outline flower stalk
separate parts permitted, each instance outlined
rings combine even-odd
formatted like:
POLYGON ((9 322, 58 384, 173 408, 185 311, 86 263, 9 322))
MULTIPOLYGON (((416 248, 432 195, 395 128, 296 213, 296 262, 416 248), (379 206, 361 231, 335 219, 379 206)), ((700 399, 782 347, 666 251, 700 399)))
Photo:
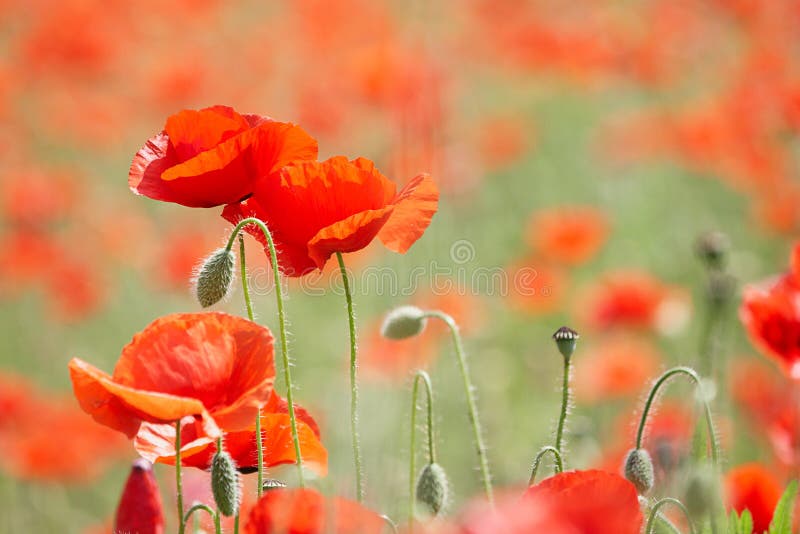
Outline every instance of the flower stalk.
POLYGON ((410 450, 409 473, 409 532, 413 532, 413 522, 416 515, 415 479, 416 473, 416 426, 417 400, 419 385, 421 381, 424 385, 427 398, 427 434, 428 454, 429 464, 436 463, 436 456, 434 436, 433 403, 433 395, 432 384, 428 373, 423 370, 418 370, 415 375, 412 391, 411 420, 410 427, 410 450))

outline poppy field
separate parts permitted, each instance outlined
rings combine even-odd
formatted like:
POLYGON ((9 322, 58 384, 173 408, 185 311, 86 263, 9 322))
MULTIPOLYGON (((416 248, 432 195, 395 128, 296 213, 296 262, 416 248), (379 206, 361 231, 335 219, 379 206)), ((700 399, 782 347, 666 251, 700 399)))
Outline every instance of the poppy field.
POLYGON ((352 0, 200 1, 0 0, 0 488, 0 532, 91 534, 381 534, 664 534, 794 534, 800 530, 800 0, 542 0, 386 1, 352 0))

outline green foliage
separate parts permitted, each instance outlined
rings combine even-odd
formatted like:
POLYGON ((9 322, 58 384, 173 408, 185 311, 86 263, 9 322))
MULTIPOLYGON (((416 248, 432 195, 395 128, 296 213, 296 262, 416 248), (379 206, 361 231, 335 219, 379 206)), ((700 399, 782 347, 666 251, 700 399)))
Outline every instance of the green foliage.
POLYGON ((798 493, 798 481, 794 479, 787 487, 784 493, 778 503, 773 514, 773 518, 769 530, 769 534, 791 534, 793 509, 798 493))
POLYGON ((753 531, 753 524, 752 517, 749 510, 744 510, 739 516, 734 509, 729 516, 727 534, 751 534, 753 531))

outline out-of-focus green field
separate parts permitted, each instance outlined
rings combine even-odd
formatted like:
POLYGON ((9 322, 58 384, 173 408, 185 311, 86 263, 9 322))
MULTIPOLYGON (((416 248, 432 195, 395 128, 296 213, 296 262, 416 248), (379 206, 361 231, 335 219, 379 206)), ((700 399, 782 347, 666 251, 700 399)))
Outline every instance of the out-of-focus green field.
MULTIPOLYGON (((395 4, 369 8, 387 13, 386 46, 390 49, 422 45, 451 86, 435 93, 420 85, 420 98, 438 98, 445 111, 435 122, 437 155, 429 170, 444 183, 439 211, 422 239, 403 257, 374 246, 355 265, 355 297, 360 336, 366 340, 387 310, 415 299, 360 286, 363 264, 391 268, 402 285, 416 267, 436 265, 472 276, 477 268, 506 268, 531 254, 524 238, 530 215, 543 208, 590 204, 608 215, 610 235, 595 259, 569 270, 564 300, 548 313, 527 313, 512 305, 510 295, 478 294, 468 301, 479 320, 464 332, 494 477, 499 488, 526 484, 534 452, 551 441, 559 406, 561 358, 549 336, 564 323, 580 330, 581 295, 606 272, 636 269, 690 291, 691 319, 675 335, 639 334, 656 343, 664 358, 660 365, 695 364, 704 309, 704 271, 692 248, 698 234, 717 229, 731 237, 730 271, 743 284, 784 269, 793 229, 784 235, 767 229, 753 215, 748 195, 676 158, 653 157, 621 165, 602 149, 605 124, 630 112, 688 98, 686 92, 712 95, 725 81, 719 69, 687 72, 688 80, 655 88, 621 76, 603 74, 598 82, 577 81, 555 69, 494 63, 485 55, 498 52, 480 40, 480 20, 461 12, 450 27, 437 20, 461 7, 395 4), (520 123, 525 148, 506 165, 482 165, 474 142, 483 118, 500 115, 520 123), (453 258, 452 246, 468 240, 475 257, 465 264, 453 258), (461 177, 478 182, 459 189, 461 177)), ((121 7, 138 13, 123 33, 123 50, 112 49, 97 71, 83 77, 85 64, 53 67, 53 53, 44 56, 40 70, 33 65, 26 38, 39 27, 35 17, 51 8, 41 1, 27 14, 23 2, 0 5, 0 15, 13 22, 0 34, 5 50, 0 68, 12 83, 3 103, 2 180, 29 167, 75 171, 79 195, 65 217, 48 223, 46 230, 97 271, 103 299, 86 316, 57 318, 48 309, 48 291, 69 291, 73 280, 66 276, 55 287, 24 283, 14 292, 15 279, 4 279, 0 318, 0 373, 23 376, 44 390, 70 392, 67 361, 76 355, 110 372, 123 346, 155 317, 174 312, 199 311, 187 280, 184 288, 159 283, 158 253, 141 262, 142 238, 158 249, 176 224, 208 235, 212 250, 228 231, 216 209, 193 210, 133 196, 125 181, 132 155, 174 110, 218 103, 299 123, 315 100, 297 101, 293 88, 343 91, 335 76, 348 76, 343 57, 378 40, 373 29, 365 39, 341 39, 343 49, 313 51, 314 39, 304 44, 302 17, 313 18, 314 2, 260 8, 257 2, 231 6, 209 2, 197 9, 196 18, 169 28, 173 18, 193 11, 184 5, 145 16, 146 8, 121 7), (148 109, 148 78, 136 75, 148 60, 198 69, 209 58, 200 88, 148 109), (53 93, 77 89, 82 91, 57 103, 77 108, 107 98, 109 138, 82 139, 79 129, 46 127, 53 93), (116 224, 115 216, 139 213, 154 229, 142 235, 122 231, 113 240, 125 253, 111 261, 98 241, 116 224), (242 36, 263 40, 263 48, 242 36)), ((314 483, 323 490, 353 496, 353 474, 349 432, 348 335, 343 296, 335 291, 311 296, 290 283, 287 303, 298 402, 315 414, 330 455, 330 476, 314 483)), ((130 463, 124 457, 89 482, 19 480, 0 470, 0 532, 79 532, 111 520, 130 463)), ((361 419, 368 505, 393 517, 403 517, 408 496, 410 379, 374 380, 367 373, 361 383, 361 419)), ((481 489, 460 378, 449 340, 442 337, 429 368, 434 382, 440 460, 452 482, 454 510, 481 489)), ((392 174, 397 137, 391 106, 345 99, 341 129, 316 132, 313 126, 303 126, 320 140, 320 158, 341 153, 369 158, 400 184, 411 177, 392 174)), ((567 435, 570 468, 598 465, 615 439, 618 416, 639 408, 641 398, 621 401, 575 403, 567 435)), ((733 409, 724 413, 726 464, 769 459, 769 452, 733 409)), ((731 307, 726 322, 724 354, 757 359, 731 307)), ((275 303, 272 293, 253 295, 258 322, 277 329, 275 303)), ((124 14, 105 15, 106 4, 90 2, 92 15, 82 21, 88 26, 107 24, 124 14)), ((173 468, 156 467, 167 509, 172 509, 173 468)), ((641 22, 641 7, 627 2, 625 8, 583 6, 593 14, 629 10, 632 24, 641 22)), ((231 298, 214 309, 245 315, 240 286, 231 298)), ((606 333, 583 331, 573 363, 606 333)), ((249 269, 266 268, 265 256, 250 247, 249 269)), ((358 14, 350 26, 332 18, 329 31, 356 32, 358 14)), ((583 18, 571 14, 564 29, 580 30, 583 18)), ((291 481, 295 473, 285 466, 270 474, 291 481)), ((426 295, 431 275, 427 268, 418 294, 426 295)), ((253 492, 255 474, 247 476, 246 491, 253 492)), ((5 220, 1 233, 11 235, 13 223, 5 220)), ((718 43, 708 37, 709 58, 718 43)), ((52 435, 55 450, 64 436, 52 435)))

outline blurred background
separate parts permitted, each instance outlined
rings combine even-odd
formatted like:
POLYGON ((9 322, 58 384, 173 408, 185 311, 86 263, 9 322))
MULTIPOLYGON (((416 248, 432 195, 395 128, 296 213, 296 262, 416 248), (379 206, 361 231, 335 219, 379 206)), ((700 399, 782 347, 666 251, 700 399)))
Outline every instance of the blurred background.
MULTIPOLYGON (((740 286, 784 270, 800 221, 800 4, 796 0, 450 1, 293 0, 224 2, 216 0, 0 0, 0 532, 107 532, 134 453, 131 443, 93 423, 72 398, 66 364, 78 356, 110 372, 124 345, 152 319, 168 313, 200 310, 189 289, 193 267, 226 238, 229 227, 216 209, 194 210, 137 197, 127 189, 127 172, 134 153, 178 110, 220 104, 297 123, 319 140, 320 159, 339 154, 368 157, 400 185, 419 172, 431 172, 442 191, 440 210, 424 237, 403 257, 377 246, 346 258, 354 274, 361 354, 363 444, 368 505, 398 518, 406 506, 411 371, 421 366, 432 372, 441 460, 453 484, 455 508, 480 490, 459 373, 446 332, 433 326, 417 339, 392 343, 379 338, 380 318, 393 307, 407 303, 447 311, 457 319, 465 336, 497 485, 524 485, 535 451, 553 440, 562 360, 549 336, 565 323, 582 333, 575 357, 575 404, 567 435, 570 466, 617 469, 632 441, 632 424, 652 377, 674 364, 700 365, 709 317, 708 272, 696 254, 696 239, 708 231, 723 231, 731 242, 727 270, 740 286)), ((314 280, 287 283, 297 401, 315 414, 330 454, 330 476, 317 487, 352 498, 353 482, 349 433, 347 317, 336 277, 327 272, 314 280)), ((764 408, 789 390, 788 380, 750 346, 736 317, 737 295, 716 316, 717 406, 727 466, 758 460, 782 484, 796 467, 785 449, 794 432, 764 408)), ((689 390, 676 385, 657 413, 648 439, 660 471, 658 493, 680 494, 686 484, 684 465, 697 415, 689 390)), ((247 244, 258 318, 268 327, 277 327, 265 255, 255 243, 247 244)), ((174 498, 171 468, 156 468, 168 510, 174 498)), ((240 288, 218 309, 244 315, 240 288)), ((187 485, 206 492, 203 475, 189 472, 187 485)), ((284 467, 270 474, 291 482, 293 473, 284 467)))

